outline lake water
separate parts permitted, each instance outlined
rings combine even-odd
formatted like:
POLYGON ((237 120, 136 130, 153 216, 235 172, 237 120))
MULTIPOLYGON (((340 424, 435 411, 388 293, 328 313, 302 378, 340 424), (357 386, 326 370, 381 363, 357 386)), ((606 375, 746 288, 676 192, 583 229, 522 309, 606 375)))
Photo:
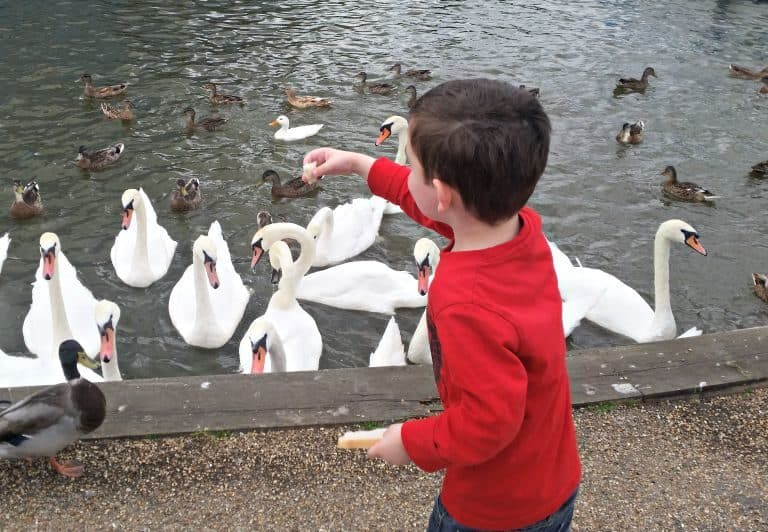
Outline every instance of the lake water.
MULTIPOLYGON (((416 84, 420 93, 446 79, 487 76, 541 88, 541 100, 555 127, 550 162, 530 203, 542 214, 547 236, 586 265, 607 269, 652 301, 652 250, 655 227, 668 218, 682 218, 697 228, 710 256, 700 256, 678 245, 671 256, 672 302, 680 331, 696 324, 709 333, 766 324, 768 307, 751 293, 750 272, 768 270, 766 224, 762 217, 768 183, 747 177, 750 165, 768 158, 766 126, 768 99, 757 96, 758 83, 728 78, 728 62, 762 67, 767 61, 768 6, 747 1, 657 2, 574 1, 561 4, 490 2, 210 1, 175 7, 169 2, 28 1, 0 3, 0 171, 10 206, 13 179, 38 179, 48 215, 23 223, 0 214, 0 228, 14 238, 0 280, 0 348, 9 353, 25 353, 21 324, 31 302, 31 285, 39 258, 38 241, 42 231, 55 231, 85 285, 98 297, 115 300, 122 308, 117 341, 123 375, 128 378, 236 372, 238 343, 251 320, 262 313, 273 290, 266 267, 252 274, 248 263, 256 211, 267 209, 280 218, 304 225, 320 206, 333 206, 368 193, 361 178, 330 178, 316 197, 272 201, 267 186, 259 186, 261 173, 270 167, 285 175, 298 175, 305 151, 324 144, 393 158, 396 144, 374 147, 379 125, 390 114, 407 114, 404 85, 390 97, 360 93, 353 85, 353 75, 364 69, 372 80, 385 78, 387 66, 398 60, 406 68, 430 68, 435 79, 416 84), (244 318, 229 344, 215 352, 187 346, 170 323, 167 307, 169 292, 191 260, 191 242, 216 219, 220 220, 238 271, 253 293, 244 318), (159 213, 160 222, 179 243, 169 274, 148 289, 128 288, 117 279, 108 256, 120 222, 122 190, 142 185, 159 213), (137 118, 130 126, 103 118, 96 102, 83 98, 78 76, 90 71, 96 85, 127 81, 137 118), (696 181, 724 197, 713 206, 665 202, 660 195, 661 170, 675 164, 681 180, 696 181), (117 164, 101 172, 84 172, 72 164, 80 144, 97 148, 123 141, 128 150, 117 164), (200 177, 206 201, 195 213, 172 214, 167 207, 175 178, 200 177), (295 144, 276 143, 267 124, 284 112, 297 124, 326 123, 319 135, 295 144), (230 119, 221 132, 186 134, 180 112, 191 105, 201 117, 215 113, 230 119), (658 74, 645 94, 614 98, 611 92, 619 76, 638 77, 645 66, 653 66, 658 74), (289 83, 300 93, 332 97, 332 109, 290 111, 280 89, 289 83), (247 106, 214 109, 201 86, 210 79, 222 83, 221 91, 244 96, 247 106), (647 129, 645 143, 627 149, 613 139, 622 122, 644 119, 647 129)), ((325 343, 321 367, 363 366, 383 331, 389 317, 304 304, 317 321, 325 343)), ((401 215, 384 217, 378 242, 359 258, 379 260, 414 272, 412 242, 430 234, 401 215)), ((596 327, 584 326, 573 333, 568 349, 629 343, 596 327)), ((405 310, 396 314, 406 342, 415 327, 421 310, 405 310)))

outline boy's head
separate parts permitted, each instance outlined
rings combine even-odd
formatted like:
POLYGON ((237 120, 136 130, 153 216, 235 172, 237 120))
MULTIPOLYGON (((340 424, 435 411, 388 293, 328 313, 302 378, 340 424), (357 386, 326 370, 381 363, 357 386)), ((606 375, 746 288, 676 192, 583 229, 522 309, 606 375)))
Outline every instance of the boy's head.
POLYGON ((550 122, 539 101, 527 91, 504 82, 485 79, 471 79, 446 82, 421 95, 409 114, 410 148, 415 157, 414 166, 423 168, 423 178, 428 186, 436 179, 456 190, 468 212, 477 219, 491 225, 511 218, 524 206, 534 189, 546 166, 550 140, 550 122))

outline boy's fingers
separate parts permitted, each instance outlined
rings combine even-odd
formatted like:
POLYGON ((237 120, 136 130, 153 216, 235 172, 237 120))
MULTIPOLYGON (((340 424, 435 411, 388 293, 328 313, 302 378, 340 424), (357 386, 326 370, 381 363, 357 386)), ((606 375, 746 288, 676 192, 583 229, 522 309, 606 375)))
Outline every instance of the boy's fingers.
POLYGON ((373 446, 368 449, 367 454, 368 458, 378 458, 380 457, 379 452, 378 450, 381 442, 380 441, 376 443, 373 446))

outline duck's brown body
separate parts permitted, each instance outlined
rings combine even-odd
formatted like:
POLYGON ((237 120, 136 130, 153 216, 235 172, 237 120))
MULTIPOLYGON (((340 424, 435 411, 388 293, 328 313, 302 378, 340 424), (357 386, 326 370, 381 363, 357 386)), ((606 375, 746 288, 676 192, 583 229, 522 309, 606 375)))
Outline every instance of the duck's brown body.
POLYGON ((80 168, 94 170, 103 168, 117 161, 125 151, 125 144, 119 143, 118 144, 99 150, 91 152, 87 150, 85 146, 80 146, 78 156, 76 163, 80 168))
POLYGON ((203 197, 199 185, 199 180, 196 178, 191 178, 186 182, 182 179, 177 180, 177 188, 175 189, 170 202, 170 209, 175 212, 184 212, 197 209, 201 204, 203 197))
POLYGON ((271 193, 274 197, 298 197, 307 195, 317 190, 319 184, 319 180, 310 184, 303 181, 301 177, 292 179, 285 183, 281 183, 279 175, 273 170, 266 170, 262 176, 262 181, 268 181, 272 182, 271 193))
POLYGON ((128 87, 127 83, 123 83, 107 86, 93 87, 91 75, 87 73, 83 73, 79 79, 84 82, 84 95, 87 97, 100 99, 113 97, 125 93, 128 87))
POLYGON ((655 71, 651 66, 644 69, 641 79, 629 78, 623 78, 619 79, 615 91, 620 92, 644 92, 648 85, 648 77, 651 76, 657 77, 655 71))
POLYGON ((297 95, 295 91, 292 88, 288 87, 285 91, 288 103, 292 106, 301 109, 313 107, 330 107, 331 101, 328 99, 315 96, 303 96, 297 95))

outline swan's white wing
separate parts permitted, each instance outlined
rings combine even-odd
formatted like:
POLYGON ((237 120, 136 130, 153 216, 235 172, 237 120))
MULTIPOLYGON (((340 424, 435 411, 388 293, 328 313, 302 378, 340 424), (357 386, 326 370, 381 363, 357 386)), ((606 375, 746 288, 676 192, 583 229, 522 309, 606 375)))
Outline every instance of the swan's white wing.
MULTIPOLYGON (((322 339, 315 320, 296 302, 287 309, 280 309, 270 301, 265 315, 273 325, 282 342, 286 358, 286 371, 294 371, 317 370, 322 352, 322 339)), ((265 371, 271 371, 271 358, 267 357, 265 371)))
POLYGON ((396 271, 377 261, 356 261, 343 264, 307 275, 301 281, 297 290, 297 298, 316 302, 339 308, 393 314, 396 307, 420 307, 426 305, 426 297, 419 294, 417 288, 417 281, 410 273, 403 271, 396 271))
POLYGON ((216 264, 216 270, 221 284, 216 290, 207 283, 211 304, 218 323, 226 333, 227 338, 231 337, 242 318, 250 295, 239 274, 235 271, 227 244, 223 237, 221 227, 218 221, 214 221, 209 228, 208 235, 216 246, 217 259, 216 264))
POLYGON ((684 332, 678 336, 677 335, 678 340, 680 338, 686 338, 700 336, 703 334, 703 330, 700 329, 696 327, 692 327, 684 332))
POLYGON ((169 313, 172 323, 186 341, 195 325, 196 309, 196 302, 194 284, 193 264, 190 264, 185 270, 178 282, 175 284, 171 292, 168 305, 169 313))
POLYGON ((142 196, 143 204, 146 214, 147 223, 148 255, 151 269, 157 280, 166 274, 170 266, 178 243, 170 237, 166 229, 159 225, 157 221, 157 215, 149 198, 144 191, 140 187, 139 192, 142 196))
POLYGON ((11 240, 9 236, 9 233, 5 233, 0 239, 0 273, 4 263, 7 257, 7 251, 11 240))
POLYGON ((396 322, 394 317, 391 317, 381 339, 375 351, 370 356, 369 367, 393 366, 405 365, 406 363, 404 347, 401 338, 400 330, 396 322))
POLYGON ((420 319, 409 344, 407 352, 407 357, 410 362, 417 364, 432 364, 432 360, 428 337, 426 322, 426 309, 420 319))
POLYGON ((23 322, 22 330, 25 346, 29 352, 35 354, 39 357, 53 359, 53 341, 52 320, 48 287, 49 282, 41 279, 41 268, 37 267, 36 280, 32 283, 32 302, 23 322))
POLYGON ((110 259, 117 275, 126 284, 133 285, 132 267, 137 235, 137 223, 131 223, 127 230, 121 228, 115 238, 115 241, 110 251, 110 259))
POLYGON ((316 124, 314 125, 308 125, 291 128, 287 130, 280 129, 275 134, 275 138, 279 140, 298 140, 306 138, 316 134, 323 126, 323 124, 316 124))
POLYGON ((252 350, 247 330, 238 346, 239 366, 239 372, 247 374, 251 374, 252 364, 252 350))
POLYGON ((316 256, 313 266, 322 266, 336 264, 360 254, 371 246, 375 241, 381 221, 385 201, 379 197, 376 201, 358 198, 351 202, 337 206, 333 211, 333 228, 331 234, 322 234, 317 243, 316 256))

